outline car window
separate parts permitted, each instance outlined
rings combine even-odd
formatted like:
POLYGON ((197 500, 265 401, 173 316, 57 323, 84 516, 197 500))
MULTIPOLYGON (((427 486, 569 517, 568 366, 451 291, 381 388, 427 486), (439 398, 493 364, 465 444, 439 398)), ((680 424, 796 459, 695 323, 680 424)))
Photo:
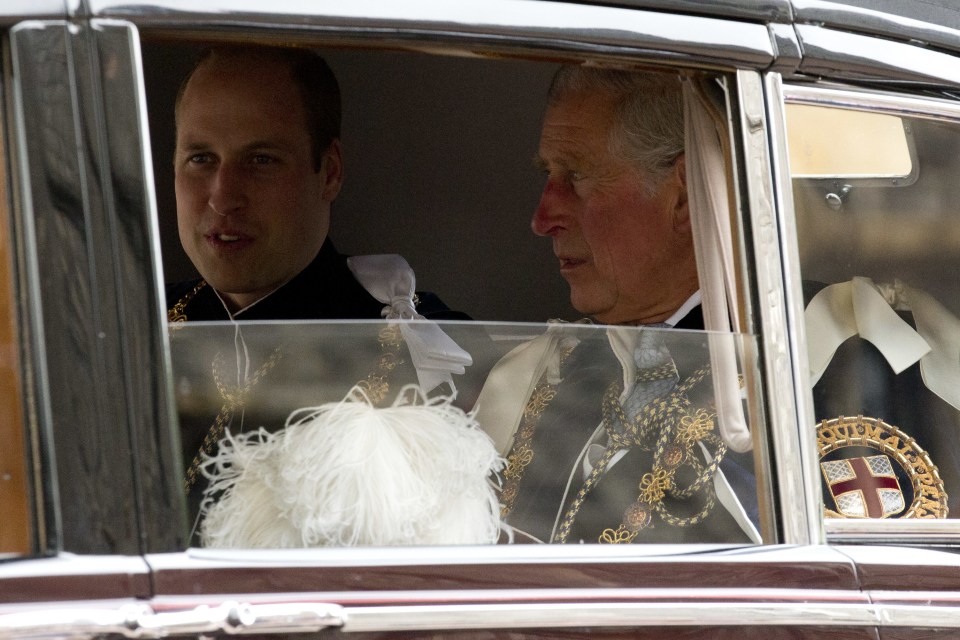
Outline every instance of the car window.
POLYGON ((230 548, 562 542, 571 543, 678 542, 747 543, 760 541, 757 492, 752 452, 735 452, 737 420, 718 412, 723 393, 734 393, 727 401, 739 404, 745 389, 720 386, 711 371, 711 352, 752 353, 755 342, 747 336, 675 329, 644 329, 575 323, 525 324, 466 322, 227 322, 172 324, 171 345, 183 456, 196 545, 230 548))
POLYGON ((954 437, 960 424, 960 396, 956 395, 960 344, 960 283, 956 248, 960 229, 955 211, 957 152, 960 141, 960 112, 939 102, 907 101, 884 96, 796 88, 786 111, 805 305, 805 319, 820 459, 818 470, 828 519, 949 518, 960 516, 960 459, 954 437), (850 108, 839 107, 841 97, 850 108))
MULTIPOLYGON (((541 172, 533 163, 547 89, 558 64, 523 60, 505 60, 317 47, 338 79, 342 103, 343 185, 332 207, 330 236, 337 251, 346 255, 393 253, 402 254, 416 272, 418 286, 436 293, 444 303, 477 319, 496 321, 543 321, 552 317, 574 320, 579 317, 569 304, 569 290, 557 274, 551 244, 533 236, 529 224, 542 187, 541 172)), ((181 82, 206 44, 146 42, 142 44, 166 282, 194 279, 196 271, 181 247, 177 231, 173 183, 174 101, 181 82)))
POLYGON ((3 114, 0 112, 0 405, 0 439, 4 444, 0 451, 0 513, 5 514, 0 521, 0 555, 26 553, 32 548, 26 468, 25 425, 23 418, 22 375, 20 364, 20 347, 14 270, 15 256, 7 185, 6 146, 4 138, 3 114))
MULTIPOLYGON (((557 263, 564 248, 530 231, 547 175, 555 178, 560 164, 537 150, 547 91, 558 64, 543 61, 320 48, 340 82, 343 105, 342 147, 346 178, 332 207, 330 236, 338 252, 361 259, 401 253, 416 275, 415 311, 440 323, 298 321, 258 318, 258 301, 231 323, 179 245, 173 184, 174 97, 203 44, 146 41, 143 46, 165 273, 168 287, 172 371, 192 544, 223 547, 427 544, 514 542, 710 542, 744 544, 760 542, 772 507, 757 469, 766 449, 755 337, 727 317, 727 297, 713 298, 727 327, 706 332, 701 318, 685 329, 607 327, 576 310, 557 263), (284 476, 322 484, 299 487, 311 515, 272 512, 295 499, 290 486, 270 496, 280 480, 257 476, 266 450, 277 446, 305 454, 300 445, 280 445, 298 422, 324 408, 356 409, 369 404, 388 417, 395 404, 455 414, 480 430, 475 448, 457 439, 422 450, 396 433, 363 432, 355 442, 321 443, 297 464, 267 463, 284 476), (472 502, 425 492, 424 477, 449 492, 451 457, 481 474, 472 502), (459 514, 459 528, 436 523, 430 504, 475 512, 459 514), (243 475, 260 497, 232 497, 243 475), (383 438, 415 449, 381 453, 383 438), (265 527, 283 522, 295 528, 268 536, 265 527), (190 308, 201 296, 211 306, 191 317, 190 308), (430 314, 440 300, 458 313, 430 314), (457 446, 488 459, 468 461, 457 446), (355 523, 361 508, 369 520, 355 523), (389 475, 408 466, 407 475, 389 475)), ((715 142, 717 164, 706 188, 706 169, 690 180, 720 203, 728 202, 729 159, 715 142)), ((724 111, 722 78, 703 73, 690 94, 724 111)), ((389 316, 396 296, 382 298, 370 317, 389 316)), ((701 306, 698 293, 671 324, 701 306)))

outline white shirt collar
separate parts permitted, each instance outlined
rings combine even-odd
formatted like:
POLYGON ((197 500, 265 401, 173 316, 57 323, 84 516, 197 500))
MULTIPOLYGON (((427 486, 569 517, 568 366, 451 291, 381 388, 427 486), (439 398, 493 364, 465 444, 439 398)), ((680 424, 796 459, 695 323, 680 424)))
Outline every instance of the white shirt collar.
POLYGON ((702 300, 701 291, 698 289, 682 306, 671 316, 665 320, 665 323, 673 327, 689 314, 693 308, 701 304, 702 300))

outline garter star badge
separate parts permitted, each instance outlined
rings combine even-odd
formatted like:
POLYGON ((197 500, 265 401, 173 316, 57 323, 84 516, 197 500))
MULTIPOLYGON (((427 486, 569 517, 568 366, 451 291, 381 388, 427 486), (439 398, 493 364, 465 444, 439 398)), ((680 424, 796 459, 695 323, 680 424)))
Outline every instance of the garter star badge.
POLYGON ((826 517, 842 518, 945 518, 947 514, 947 496, 937 468, 928 455, 912 438, 894 426, 877 419, 862 416, 822 420, 817 429, 826 517))

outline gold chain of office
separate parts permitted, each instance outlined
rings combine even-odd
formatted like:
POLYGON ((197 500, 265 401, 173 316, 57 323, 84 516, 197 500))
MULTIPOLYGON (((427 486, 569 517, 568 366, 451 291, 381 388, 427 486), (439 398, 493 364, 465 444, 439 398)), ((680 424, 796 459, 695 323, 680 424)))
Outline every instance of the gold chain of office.
MULTIPOLYGON (((204 461, 211 456, 237 411, 243 409, 250 392, 269 371, 273 369, 282 356, 282 346, 274 349, 267 361, 257 369, 248 381, 242 386, 231 387, 225 384, 223 378, 223 358, 221 352, 216 354, 212 363, 213 379, 223 403, 204 439, 187 470, 183 487, 188 493, 202 474, 204 461)), ((355 400, 365 399, 374 405, 380 405, 386 398, 389 392, 389 376, 397 367, 405 362, 399 355, 404 342, 399 325, 392 322, 378 331, 378 340, 381 351, 376 369, 358 383, 352 393, 355 400)), ((168 322, 181 323, 187 321, 185 309, 194 296, 207 285, 202 279, 193 289, 180 298, 168 312, 168 322)))
MULTIPOLYGON (((619 400, 623 386, 616 382, 609 386, 603 397, 603 425, 610 441, 602 457, 595 465, 563 517, 553 542, 566 542, 580 509, 589 493, 599 481, 610 461, 618 451, 635 446, 654 453, 652 469, 640 478, 638 499, 625 510, 619 528, 606 528, 597 539, 601 543, 631 543, 641 530, 651 526, 654 514, 669 525, 680 527, 694 526, 705 520, 716 504, 711 482, 726 452, 726 446, 715 433, 715 412, 693 408, 686 394, 707 375, 711 368, 704 366, 665 395, 648 402, 633 420, 628 419, 619 400), (699 495, 703 498, 703 507, 693 516, 683 518, 671 515, 664 502, 664 498, 689 499, 699 495), (684 488, 678 485, 677 472, 686 465, 694 471, 694 480, 684 488), (694 451, 698 445, 712 449, 710 463, 705 465, 694 451)), ((550 384, 544 377, 533 392, 525 408, 515 441, 508 455, 501 498, 501 514, 504 518, 513 510, 525 470, 535 457, 532 439, 543 413, 556 395, 556 385, 550 384)), ((677 377, 675 365, 671 363, 638 371, 637 383, 650 382, 677 377)), ((569 354, 561 353, 561 364, 569 354)))

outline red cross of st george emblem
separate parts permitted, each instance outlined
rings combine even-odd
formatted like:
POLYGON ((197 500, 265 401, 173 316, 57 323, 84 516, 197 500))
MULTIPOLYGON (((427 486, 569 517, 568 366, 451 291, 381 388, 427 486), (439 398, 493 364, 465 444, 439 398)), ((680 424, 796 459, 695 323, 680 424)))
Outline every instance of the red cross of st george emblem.
POLYGON ((867 517, 874 518, 881 518, 886 516, 880 496, 879 489, 889 489, 899 491, 899 484, 895 477, 884 475, 874 475, 864 458, 858 457, 845 460, 851 467, 855 477, 848 480, 840 481, 830 486, 835 497, 851 491, 859 491, 863 498, 867 517))

